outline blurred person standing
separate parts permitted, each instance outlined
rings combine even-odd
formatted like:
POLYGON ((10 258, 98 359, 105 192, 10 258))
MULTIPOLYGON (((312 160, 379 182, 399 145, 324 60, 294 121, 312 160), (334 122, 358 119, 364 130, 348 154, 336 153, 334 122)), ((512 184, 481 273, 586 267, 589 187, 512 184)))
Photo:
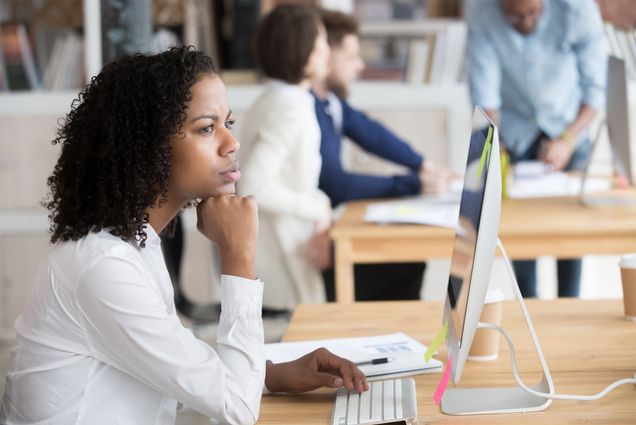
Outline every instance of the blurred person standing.
MULTIPOLYGON (((584 167, 590 150, 588 126, 597 113, 604 108, 607 66, 607 56, 601 17, 596 3, 592 0, 469 0, 466 6, 466 21, 468 25, 468 72, 472 104, 481 106, 489 116, 500 123, 500 135, 513 163, 522 160, 541 160, 556 170, 575 170, 584 167)), ((558 296, 579 296, 581 259, 558 260, 558 296)), ((526 297, 536 297, 536 260, 514 262, 521 292, 526 297)))

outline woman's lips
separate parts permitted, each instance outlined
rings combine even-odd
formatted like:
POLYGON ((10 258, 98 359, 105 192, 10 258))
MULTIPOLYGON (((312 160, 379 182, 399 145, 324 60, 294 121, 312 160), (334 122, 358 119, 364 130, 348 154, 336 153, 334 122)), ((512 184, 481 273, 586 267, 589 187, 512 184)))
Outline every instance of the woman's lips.
POLYGON ((237 166, 232 168, 222 173, 221 174, 227 182, 231 183, 235 182, 239 180, 241 176, 241 173, 237 166))

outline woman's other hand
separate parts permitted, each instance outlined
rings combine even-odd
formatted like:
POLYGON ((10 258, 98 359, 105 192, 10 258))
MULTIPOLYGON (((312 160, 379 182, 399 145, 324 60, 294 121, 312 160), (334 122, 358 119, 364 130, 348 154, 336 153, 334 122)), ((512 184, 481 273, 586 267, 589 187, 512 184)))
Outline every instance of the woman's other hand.
POLYGON ((268 361, 267 365, 265 382, 268 389, 273 392, 280 392, 297 393, 309 391, 322 387, 338 388, 343 386, 349 390, 353 390, 359 393, 366 391, 369 387, 365 376, 353 362, 335 355, 324 348, 320 348, 291 362, 274 364, 268 361))

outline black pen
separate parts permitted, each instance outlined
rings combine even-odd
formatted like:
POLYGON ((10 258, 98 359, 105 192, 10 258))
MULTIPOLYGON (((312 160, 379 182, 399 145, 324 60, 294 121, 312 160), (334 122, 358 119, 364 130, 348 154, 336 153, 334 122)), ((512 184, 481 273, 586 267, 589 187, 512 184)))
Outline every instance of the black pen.
POLYGON ((376 358, 371 360, 359 362, 354 363, 358 366, 365 365, 373 365, 389 363, 395 359, 391 358, 383 357, 385 358, 376 358))

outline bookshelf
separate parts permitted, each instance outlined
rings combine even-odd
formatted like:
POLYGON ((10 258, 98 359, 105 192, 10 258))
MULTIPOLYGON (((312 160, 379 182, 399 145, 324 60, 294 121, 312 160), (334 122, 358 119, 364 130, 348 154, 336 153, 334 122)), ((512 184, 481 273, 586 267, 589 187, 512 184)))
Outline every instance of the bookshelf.
POLYGON ((13 71, 31 74, 27 90, 42 90, 43 86, 50 90, 56 90, 83 85, 82 81, 87 81, 100 70, 102 65, 101 24, 100 0, 69 0, 63 4, 52 1, 34 1, 0 0, 0 20, 3 24, 3 35, 13 36, 11 41, 3 40, 5 50, 4 57, 0 59, 0 72, 0 87, 4 87, 2 94, 7 92, 6 83, 12 91, 16 90, 11 84, 11 74, 6 67, 11 63, 18 67, 13 71), (6 48, 9 41, 11 49, 19 49, 11 55, 7 54, 6 48), (81 27, 83 36, 78 35, 81 27), (38 48, 34 50, 33 41, 38 48))
POLYGON ((397 20, 361 22, 360 33, 362 54, 368 67, 362 75, 362 79, 386 79, 417 84, 457 83, 463 81, 466 40, 466 27, 464 21, 458 19, 436 18, 419 20, 397 20))

